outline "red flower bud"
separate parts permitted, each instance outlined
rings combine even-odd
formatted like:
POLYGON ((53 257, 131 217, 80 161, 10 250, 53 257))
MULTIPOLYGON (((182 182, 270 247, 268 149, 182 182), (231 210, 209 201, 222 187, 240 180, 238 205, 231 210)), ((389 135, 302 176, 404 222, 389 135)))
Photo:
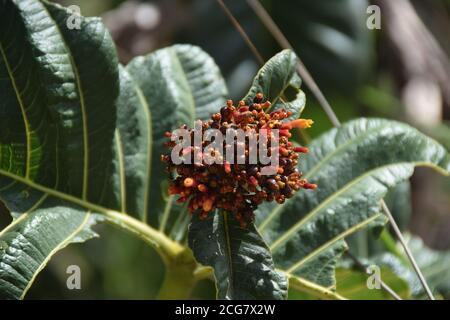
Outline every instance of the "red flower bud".
POLYGON ((229 163, 225 162, 224 165, 224 169, 226 173, 230 173, 231 171, 231 167, 229 163))
POLYGON ((254 185, 252 186, 256 186, 258 185, 258 181, 257 180, 254 176, 250 176, 249 179, 249 184, 254 185))
POLYGON ((294 147, 293 150, 295 152, 304 153, 308 153, 309 149, 305 147, 294 147))
POLYGON ((306 183, 303 185, 304 190, 305 189, 316 189, 317 187, 317 185, 316 184, 306 183))

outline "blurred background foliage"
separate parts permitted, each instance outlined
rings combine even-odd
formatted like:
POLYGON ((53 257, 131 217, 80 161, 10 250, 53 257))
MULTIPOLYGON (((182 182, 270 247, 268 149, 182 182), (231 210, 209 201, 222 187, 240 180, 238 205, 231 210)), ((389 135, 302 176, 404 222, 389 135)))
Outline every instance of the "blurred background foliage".
MULTIPOLYGON (((410 123, 438 140, 450 149, 450 39, 450 0, 407 1, 373 0, 298 0, 268 1, 262 3, 289 40, 324 92, 341 121, 363 116, 392 118, 410 123), (375 4, 381 7, 381 30, 369 30, 366 25, 367 6, 375 4)), ((214 0, 157 0, 153 1, 121 0, 58 0, 64 6, 79 5, 84 16, 102 16, 116 43, 120 61, 125 65, 131 58, 174 43, 196 43, 213 56, 227 80, 232 99, 239 99, 246 91, 260 65, 214 0)), ((58 298, 68 299, 105 298, 117 299, 122 298, 148 299, 156 298, 164 273, 163 265, 157 254, 142 242, 108 226, 100 226, 96 229, 102 237, 82 245, 73 245, 59 252, 39 276, 27 297, 33 299, 58 298), (82 290, 67 290, 65 283, 67 278, 66 267, 74 264, 80 266, 82 271, 82 290)), ((429 281, 438 281, 435 276, 449 269, 450 249, 450 180, 424 169, 419 169, 410 183, 401 184, 386 198, 402 229, 416 235, 410 242, 429 281)), ((374 239, 380 235, 373 231, 363 231, 351 237, 349 241, 351 252, 365 261, 377 262, 383 266, 383 277, 389 280, 393 274, 401 275, 405 282, 389 283, 404 297, 410 289, 420 298, 420 288, 414 286, 415 277, 406 271, 395 254, 385 252, 389 244, 396 246, 388 232, 382 233, 381 241, 374 239)), ((280 49, 244 0, 227 0, 227 4, 266 60, 280 49)), ((344 260, 343 267, 338 270, 338 290, 355 298, 385 298, 381 292, 367 296, 365 285, 366 275, 359 271, 348 271, 349 260, 344 260), (358 282, 362 288, 355 287, 358 282)), ((315 124, 302 139, 308 140, 333 127, 311 93, 305 88, 307 96, 307 106, 304 117, 314 118, 315 124)), ((200 283, 193 294, 193 298, 203 299, 214 298, 214 285, 208 281, 200 283)), ((442 297, 450 298, 450 272, 446 272, 446 282, 438 289, 442 297)), ((4 227, 10 219, 0 207, 0 227, 4 227)))

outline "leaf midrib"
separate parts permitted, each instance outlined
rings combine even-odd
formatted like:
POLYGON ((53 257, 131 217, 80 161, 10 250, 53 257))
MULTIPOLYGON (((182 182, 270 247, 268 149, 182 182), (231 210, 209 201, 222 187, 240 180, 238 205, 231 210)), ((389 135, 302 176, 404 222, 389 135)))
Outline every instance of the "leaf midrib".
POLYGON ((152 160, 153 152, 153 134, 152 115, 149 104, 141 90, 139 86, 135 82, 135 81, 130 74, 130 79, 134 89, 138 97, 140 104, 141 108, 143 109, 146 116, 147 128, 147 139, 148 143, 147 158, 147 179, 145 179, 144 196, 144 206, 141 221, 146 222, 147 221, 149 201, 150 184, 152 173, 151 167, 153 159, 152 160))
POLYGON ((293 289, 308 293, 320 298, 328 299, 332 298, 338 300, 347 300, 346 298, 335 292, 330 290, 330 289, 317 284, 296 275, 287 272, 284 270, 276 269, 286 274, 288 278, 291 285, 289 286, 293 289), (297 288, 297 286, 291 284, 291 279, 295 280, 299 282, 301 286, 305 287, 309 290, 305 290, 305 288, 297 288))
POLYGON ((119 168, 119 175, 120 187, 121 211, 125 213, 127 205, 126 202, 127 195, 126 192, 126 184, 125 180, 126 174, 125 172, 124 161, 123 144, 121 139, 121 135, 118 128, 117 130, 116 128, 115 133, 116 149, 117 149, 119 168))

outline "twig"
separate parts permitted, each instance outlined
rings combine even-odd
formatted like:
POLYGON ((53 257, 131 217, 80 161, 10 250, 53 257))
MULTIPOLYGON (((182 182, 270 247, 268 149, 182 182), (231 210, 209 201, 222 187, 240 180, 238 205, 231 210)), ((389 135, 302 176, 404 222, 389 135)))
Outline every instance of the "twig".
MULTIPOLYGON (((391 288, 381 279, 379 279, 379 280, 381 287, 395 299, 398 300, 404 300, 391 288)), ((367 267, 348 251, 345 253, 351 258, 358 268, 360 268, 363 272, 368 273, 367 271, 367 267)))
POLYGON ((383 210, 387 216, 395 233, 399 239, 402 246, 408 258, 425 290, 427 294, 431 300, 435 300, 435 299, 424 277, 413 256, 403 237, 401 232, 385 202, 386 201, 381 201, 381 206, 383 210))
MULTIPOLYGON (((329 103, 313 78, 299 57, 298 62, 297 69, 299 73, 320 104, 334 126, 339 128, 340 122, 329 103)), ((289 49, 294 51, 292 46, 267 12, 264 7, 260 4, 258 0, 247 0, 247 2, 252 8, 261 21, 266 27, 282 48, 289 49)), ((399 241, 404 249, 406 254, 418 277, 427 294, 431 300, 435 299, 422 273, 408 247, 404 239, 400 230, 397 225, 384 200, 381 200, 381 206, 384 212, 387 216, 399 241)), ((261 56, 256 48, 239 23, 228 10, 222 0, 217 0, 227 13, 235 26, 244 38, 247 43, 254 52, 259 61, 261 56)))
POLYGON ((265 61, 264 59, 245 31, 240 24, 235 18, 223 1, 224 0, 217 0, 217 1, 221 8, 227 16, 246 43, 260 64, 263 65, 265 61))

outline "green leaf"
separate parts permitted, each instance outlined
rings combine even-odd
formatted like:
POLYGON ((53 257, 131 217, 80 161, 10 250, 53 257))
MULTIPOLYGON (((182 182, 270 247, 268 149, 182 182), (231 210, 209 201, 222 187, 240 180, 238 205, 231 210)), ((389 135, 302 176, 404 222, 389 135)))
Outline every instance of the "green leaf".
MULTIPOLYGON (((68 29, 67 20, 73 14, 62 7, 44 2, 47 11, 51 17, 48 27, 61 37, 65 49, 66 65, 62 65, 62 72, 73 72, 74 76, 73 83, 75 87, 69 86, 65 83, 53 83, 60 91, 60 100, 55 102, 53 114, 60 129, 61 135, 58 146, 60 153, 59 157, 64 164, 61 173, 62 182, 67 179, 67 189, 62 189, 66 192, 91 202, 103 205, 113 204, 110 208, 118 209, 117 200, 108 198, 113 194, 113 185, 108 184, 112 170, 109 163, 112 156, 111 142, 114 137, 114 132, 116 121, 115 101, 119 93, 118 61, 111 37, 99 18, 81 18, 80 29, 68 29), (66 99, 74 99, 73 104, 68 105, 66 99)), ((52 67, 60 63, 51 60, 56 53, 48 52, 49 58, 52 67)), ((50 43, 42 44, 51 48, 55 40, 49 39, 50 43)), ((35 29, 40 26, 35 23, 35 29)), ((30 1, 34 4, 39 2, 30 1)))
POLYGON ((443 251, 435 250, 427 247, 421 239, 417 237, 411 237, 408 241, 408 245, 430 286, 437 292, 438 292, 446 298, 450 297, 450 250, 443 251))
POLYGON ((0 233, 0 240, 3 248, 0 254, 0 295, 4 298, 22 298, 38 273, 55 252, 72 242, 84 241, 96 235, 89 228, 96 220, 91 210, 75 205, 44 191, 46 188, 88 201, 104 204, 111 201, 106 195, 112 194, 109 183, 111 150, 111 142, 114 132, 116 113, 112 107, 118 94, 117 60, 111 39, 99 19, 81 19, 81 31, 66 29, 66 19, 71 14, 59 6, 43 2, 29 1, 2 1, 0 13, 1 29, 5 31, 0 36, 0 94, 3 98, 0 104, 2 119, 2 134, 0 138, 0 199, 6 204, 14 219, 13 223, 0 233), (95 83, 104 82, 104 86, 97 89, 95 83))
POLYGON ((166 230, 173 225, 180 212, 180 207, 175 204, 172 197, 168 200, 166 177, 164 165, 159 159, 159 155, 163 152, 163 144, 166 140, 164 133, 175 129, 184 123, 192 127, 195 119, 207 119, 225 103, 227 92, 224 81, 218 68, 210 56, 197 47, 189 45, 176 45, 171 47, 158 50, 144 57, 138 57, 132 60, 127 67, 127 70, 140 90, 152 114, 152 127, 153 141, 152 152, 157 158, 151 162, 151 177, 149 197, 153 201, 148 215, 148 222, 161 230, 166 230))
POLYGON ((370 225, 382 225, 385 220, 381 213, 379 202, 390 188, 409 178, 417 165, 431 167, 446 175, 450 168, 450 156, 441 145, 411 127, 397 122, 378 119, 358 119, 330 131, 313 141, 310 146, 310 152, 300 160, 300 170, 305 173, 304 177, 319 185, 317 190, 302 190, 280 207, 268 204, 261 206, 256 215, 259 223, 259 229, 271 250, 277 267, 291 274, 326 288, 335 288, 334 268, 339 257, 346 248, 344 238, 356 231, 370 225))
POLYGON ((193 215, 189 230, 189 246, 193 250, 195 258, 201 263, 214 268, 218 299, 287 299, 287 279, 283 274, 274 270, 274 264, 269 249, 252 223, 245 229, 240 227, 239 222, 227 212, 216 212, 210 215, 204 220, 200 220, 197 215, 193 215))
POLYGON ((250 104, 257 93, 263 93, 264 97, 272 103, 272 108, 268 111, 276 110, 282 108, 293 113, 288 119, 295 119, 299 117, 305 106, 306 101, 305 94, 300 90, 301 80, 296 71, 297 62, 297 58, 291 50, 283 50, 268 61, 259 71, 255 77, 252 85, 249 91, 243 100, 250 104))
MULTIPOLYGON (((1 126, 0 137, 0 201, 4 202, 14 218, 13 222, 0 233, 0 296, 6 298, 23 298, 37 275, 54 253, 73 242, 85 241, 95 236, 91 228, 96 222, 105 220, 133 233, 157 249, 165 262, 187 250, 167 236, 145 224, 150 212, 158 219, 157 202, 167 185, 159 159, 161 151, 164 131, 174 129, 185 122, 190 124, 197 117, 207 117, 224 103, 227 92, 217 67, 209 56, 197 47, 182 45, 160 50, 145 57, 139 57, 127 68, 118 65, 115 49, 108 33, 98 18, 81 18, 81 29, 67 30, 66 20, 72 13, 61 7, 44 1, 26 0, 22 1, 0 1, 1 30, 16 30, 0 34, 0 92, 2 99, 0 103, 1 126), (154 204, 149 201, 153 197, 150 181, 156 181, 159 189, 154 204), (151 74, 150 81, 144 78, 151 74)), ((180 242, 185 237, 189 216, 167 205, 164 216, 173 211, 173 215, 154 225, 164 232, 163 223, 175 240, 180 242)), ((191 256, 185 269, 190 269, 195 262, 191 256)))

